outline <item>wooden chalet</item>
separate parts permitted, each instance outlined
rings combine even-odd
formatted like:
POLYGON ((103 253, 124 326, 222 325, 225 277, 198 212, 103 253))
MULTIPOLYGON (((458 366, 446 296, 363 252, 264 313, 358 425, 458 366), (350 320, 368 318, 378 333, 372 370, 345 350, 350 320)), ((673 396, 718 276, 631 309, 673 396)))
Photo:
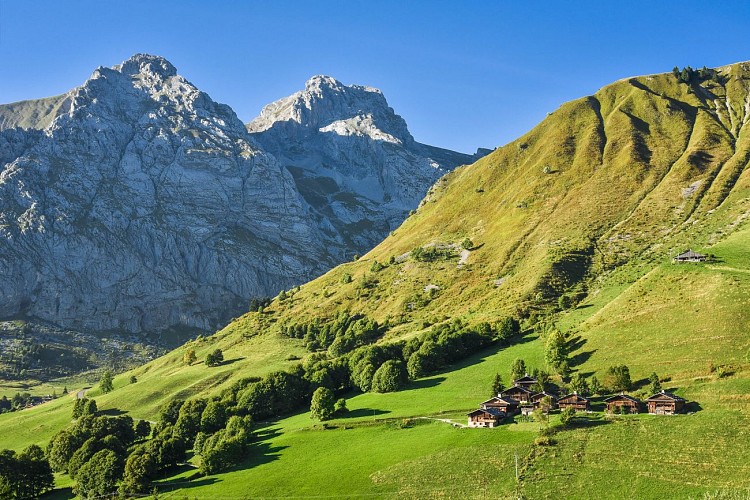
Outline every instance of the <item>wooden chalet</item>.
POLYGON ((686 251, 674 257, 673 261, 677 263, 696 262, 704 262, 707 260, 707 256, 690 250, 686 251))
POLYGON ((535 409, 536 408, 540 407, 541 402, 545 397, 549 397, 551 401, 551 405, 550 409, 553 409, 557 407, 557 401, 556 397, 552 394, 544 391, 541 392, 532 394, 530 397, 530 401, 533 405, 535 409))
POLYGON ((646 400, 648 407, 648 412, 651 414, 675 414, 684 411, 686 400, 674 394, 662 390, 661 392, 653 395, 646 400))
POLYGON ((561 409, 571 408, 577 411, 590 411, 590 401, 586 398, 574 392, 574 393, 567 395, 562 397, 557 400, 558 407, 561 409))
POLYGON ((532 392, 532 388, 538 381, 537 379, 527 374, 525 376, 518 379, 514 381, 514 386, 519 386, 524 388, 532 392))
POLYGON ((494 397, 489 400, 485 401, 480 404, 480 409, 487 409, 492 408, 503 411, 508 415, 512 415, 518 412, 519 407, 519 403, 515 400, 510 398, 502 397, 494 397))
POLYGON ((633 397, 623 394, 612 396, 604 400, 606 404, 607 412, 612 413, 618 413, 630 414, 639 413, 642 405, 641 401, 633 397))
POLYGON ((520 403, 521 402, 525 403, 529 402, 532 394, 532 391, 523 387, 524 386, 516 385, 507 389, 500 394, 501 397, 510 398, 515 400, 520 403))
POLYGON ((468 427, 487 427, 491 428, 497 426, 505 416, 504 412, 495 408, 481 408, 468 413, 468 427))

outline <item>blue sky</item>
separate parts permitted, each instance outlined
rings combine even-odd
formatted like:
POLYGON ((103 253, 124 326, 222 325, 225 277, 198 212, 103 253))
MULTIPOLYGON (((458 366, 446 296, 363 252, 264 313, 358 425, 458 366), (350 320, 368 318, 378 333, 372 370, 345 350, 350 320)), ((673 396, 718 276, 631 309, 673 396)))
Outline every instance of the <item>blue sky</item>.
POLYGON ((297 1, 210 1, 0 0, 0 103, 59 94, 83 82, 98 65, 111 66, 140 51, 169 58, 180 73, 218 101, 230 104, 244 122, 254 118, 265 104, 302 88, 306 79, 315 74, 328 74, 348 84, 366 84, 382 89, 391 106, 404 117, 417 141, 467 152, 504 144, 527 131, 563 102, 595 92, 601 86, 627 76, 668 71, 674 66, 717 66, 750 59, 750 2, 744 1, 506 1, 297 1))

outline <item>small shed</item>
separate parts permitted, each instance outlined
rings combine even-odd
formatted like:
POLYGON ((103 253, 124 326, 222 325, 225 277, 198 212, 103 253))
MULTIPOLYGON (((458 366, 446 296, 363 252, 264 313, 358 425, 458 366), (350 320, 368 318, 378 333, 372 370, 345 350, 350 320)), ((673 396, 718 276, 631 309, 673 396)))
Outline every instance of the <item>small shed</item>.
POLYGON ((690 250, 686 251, 674 257, 673 261, 677 263, 700 262, 704 262, 707 260, 707 256, 690 250))
POLYGON ((574 393, 564 396, 558 399, 557 403, 559 408, 562 409, 571 408, 577 411, 590 411, 590 403, 589 399, 574 392, 574 393))
POLYGON ((481 408, 468 413, 468 427, 478 427, 491 428, 497 426, 505 416, 504 412, 495 408, 487 408, 485 409, 481 408))
POLYGON ((646 400, 648 407, 648 412, 651 414, 666 414, 670 415, 683 412, 687 401, 681 397, 663 390, 659 393, 653 395, 646 400))
POLYGON ((607 408, 607 412, 612 413, 621 413, 630 414, 639 413, 642 405, 641 401, 636 398, 621 393, 621 394, 610 397, 604 400, 607 408))
POLYGON ((532 403, 535 408, 540 408, 541 402, 545 397, 550 397, 551 405, 550 409, 553 409, 557 407, 557 401, 556 397, 552 394, 545 391, 540 392, 532 394, 530 398, 530 402, 532 403))
POLYGON ((537 379, 525 373, 525 376, 518 379, 514 381, 514 386, 519 386, 531 391, 533 386, 538 382, 537 379))
POLYGON ((533 392, 519 385, 517 385, 507 389, 501 393, 502 397, 510 398, 515 400, 518 402, 529 402, 533 392))
POLYGON ((519 403, 515 400, 510 398, 502 397, 495 397, 481 403, 479 408, 485 409, 492 408, 500 410, 504 412, 508 415, 512 415, 518 412, 519 407, 519 403))

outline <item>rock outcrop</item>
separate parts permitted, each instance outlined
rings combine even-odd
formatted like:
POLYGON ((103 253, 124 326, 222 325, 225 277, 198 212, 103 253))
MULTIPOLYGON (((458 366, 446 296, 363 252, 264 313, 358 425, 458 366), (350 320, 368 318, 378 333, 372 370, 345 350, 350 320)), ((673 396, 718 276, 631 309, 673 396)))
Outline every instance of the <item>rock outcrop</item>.
POLYGON ((83 331, 144 333, 180 327, 211 330, 247 308, 249 298, 269 296, 315 277, 358 251, 365 251, 383 238, 417 203, 437 177, 472 157, 415 143, 402 119, 393 113, 380 92, 366 87, 345 87, 331 78, 313 77, 304 92, 268 106, 248 130, 228 106, 217 103, 178 74, 174 66, 161 57, 139 54, 113 68, 99 67, 83 85, 57 97, 0 106, 0 318, 24 316, 83 331))
POLYGON ((258 117, 246 125, 255 140, 292 172, 300 192, 323 220, 328 221, 344 239, 352 251, 363 252, 373 247, 402 222, 410 210, 417 206, 429 187, 441 176, 461 164, 473 163, 479 156, 459 153, 418 143, 411 135, 404 120, 388 104, 382 93, 375 88, 355 85, 347 86, 329 76, 315 76, 306 83, 305 89, 266 106, 258 117))

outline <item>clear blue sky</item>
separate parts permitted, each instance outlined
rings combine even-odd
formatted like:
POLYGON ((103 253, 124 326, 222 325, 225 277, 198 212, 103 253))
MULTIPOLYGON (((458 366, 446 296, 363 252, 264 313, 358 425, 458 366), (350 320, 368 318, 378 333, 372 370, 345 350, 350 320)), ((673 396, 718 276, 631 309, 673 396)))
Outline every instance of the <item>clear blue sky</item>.
POLYGON ((169 58, 180 73, 218 101, 230 104, 244 122, 256 116, 264 104, 300 89, 313 74, 328 74, 348 84, 366 84, 382 89, 392 107, 405 118, 416 140, 467 152, 504 144, 530 129, 563 102, 595 92, 601 86, 623 77, 671 70, 672 66, 717 66, 750 59, 750 2, 744 1, 491 1, 315 1, 75 0, 0 0, 0 103, 60 94, 82 83, 98 65, 111 66, 140 51, 169 58))

